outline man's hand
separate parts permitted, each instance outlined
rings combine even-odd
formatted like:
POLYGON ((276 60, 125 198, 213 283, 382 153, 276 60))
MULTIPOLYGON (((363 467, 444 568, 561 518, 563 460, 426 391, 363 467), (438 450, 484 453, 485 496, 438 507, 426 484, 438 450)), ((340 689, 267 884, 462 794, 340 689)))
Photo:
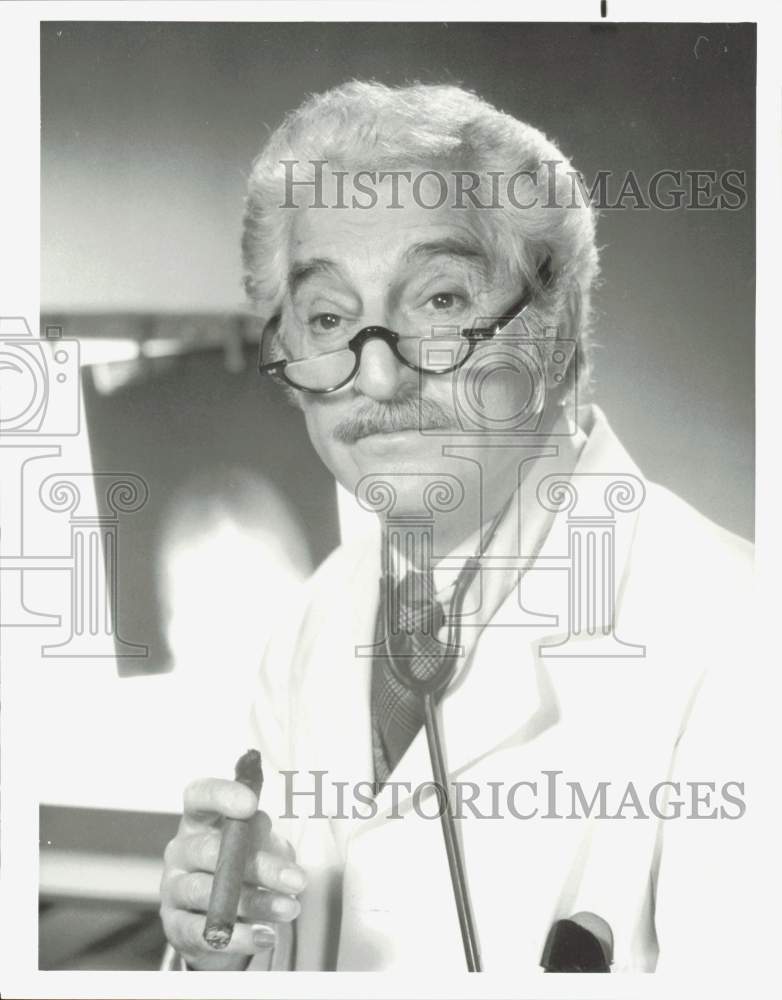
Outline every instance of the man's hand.
POLYGON ((257 809, 258 800, 250 789, 238 782, 215 778, 196 780, 185 789, 183 816, 176 837, 166 846, 161 887, 161 917, 167 940, 192 968, 200 970, 229 970, 246 968, 252 955, 269 949, 275 942, 273 922, 290 922, 300 913, 300 904, 295 897, 305 887, 305 873, 295 864, 293 849, 272 831, 270 817, 257 809), (205 920, 220 843, 220 822, 223 817, 251 820, 251 845, 239 906, 239 917, 228 947, 219 951, 212 949, 203 939, 205 920))

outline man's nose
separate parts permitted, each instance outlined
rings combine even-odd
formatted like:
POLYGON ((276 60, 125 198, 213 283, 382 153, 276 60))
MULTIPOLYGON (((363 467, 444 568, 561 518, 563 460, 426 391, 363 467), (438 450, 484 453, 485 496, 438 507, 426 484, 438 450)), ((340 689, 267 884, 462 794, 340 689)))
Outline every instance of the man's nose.
POLYGON ((364 343, 361 355, 359 369, 354 382, 355 391, 377 400, 394 398, 398 393, 403 383, 412 372, 400 363, 394 354, 390 346, 380 338, 370 338, 364 343))

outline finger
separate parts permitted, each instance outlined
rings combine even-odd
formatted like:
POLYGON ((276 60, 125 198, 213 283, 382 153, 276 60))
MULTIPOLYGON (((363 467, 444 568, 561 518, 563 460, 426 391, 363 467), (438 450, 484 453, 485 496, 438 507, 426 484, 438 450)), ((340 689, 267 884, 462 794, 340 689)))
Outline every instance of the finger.
POLYGON ((216 829, 206 829, 194 834, 181 834, 168 844, 165 855, 165 863, 167 868, 174 869, 180 869, 187 872, 192 871, 214 872, 219 852, 220 842, 220 832, 216 829))
POLYGON ((174 948, 187 960, 195 960, 208 955, 221 954, 231 954, 252 955, 272 947, 276 940, 276 933, 272 924, 262 923, 253 924, 240 922, 235 925, 229 944, 223 949, 213 949, 204 940, 205 915, 179 910, 170 910, 162 915, 167 937, 174 948))
MULTIPOLYGON (((289 922, 297 918, 301 910, 300 902, 290 896, 249 885, 244 885, 241 891, 238 910, 238 916, 248 922, 271 921, 289 922)), ((181 872, 171 878, 166 886, 165 903, 174 908, 204 913, 208 908, 214 877, 204 872, 181 872)))
POLYGON ((186 819, 197 823, 214 822, 222 815, 238 819, 247 819, 257 811, 258 797, 248 788, 239 782, 217 778, 201 778, 191 783, 186 787, 184 795, 184 813, 186 819))
MULTIPOLYGON (((287 857, 282 857, 271 852, 261 850, 252 852, 246 863, 244 881, 248 883, 285 894, 298 894, 305 888, 307 879, 304 870, 287 857)), ((211 873, 215 871, 220 849, 220 832, 214 829, 208 829, 195 834, 179 836, 172 841, 166 851, 166 866, 170 869, 180 869, 186 872, 198 871, 211 873)))
POLYGON ((166 848, 163 858, 166 870, 171 871, 178 869, 188 872, 196 871, 213 872, 217 863, 217 857, 220 851, 220 831, 207 829, 197 833, 181 833, 170 842, 166 848))
POLYGON ((289 842, 275 831, 268 816, 260 811, 253 820, 254 826, 258 832, 253 838, 253 843, 257 845, 257 849, 265 851, 291 861, 295 861, 295 851, 289 842))
POLYGON ((282 838, 277 837, 272 831, 272 823, 268 814, 263 811, 257 811, 249 821, 251 828, 251 841, 255 849, 274 850, 273 844, 282 838))
POLYGON ((291 922, 299 916, 302 908, 299 900, 292 896, 250 886, 242 888, 238 916, 249 923, 266 922, 279 922, 286 923, 291 922))
POLYGON ((305 871, 287 856, 283 857, 268 851, 261 850, 253 853, 248 860, 244 881, 286 894, 298 894, 305 888, 307 880, 305 871))

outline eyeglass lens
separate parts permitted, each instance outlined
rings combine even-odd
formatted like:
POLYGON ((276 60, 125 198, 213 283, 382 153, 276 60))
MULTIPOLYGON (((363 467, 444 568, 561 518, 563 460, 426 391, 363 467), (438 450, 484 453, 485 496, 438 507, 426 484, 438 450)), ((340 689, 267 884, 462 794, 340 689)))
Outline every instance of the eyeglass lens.
MULTIPOLYGON (((348 347, 287 362, 285 374, 289 380, 305 388, 325 390, 345 383, 355 372, 362 347, 356 352, 348 347)), ((424 339, 417 337, 399 337, 395 344, 396 351, 407 364, 418 370, 435 374, 446 371, 462 363, 470 349, 469 341, 453 333, 424 339)), ((389 343, 388 349, 393 350, 389 343)))

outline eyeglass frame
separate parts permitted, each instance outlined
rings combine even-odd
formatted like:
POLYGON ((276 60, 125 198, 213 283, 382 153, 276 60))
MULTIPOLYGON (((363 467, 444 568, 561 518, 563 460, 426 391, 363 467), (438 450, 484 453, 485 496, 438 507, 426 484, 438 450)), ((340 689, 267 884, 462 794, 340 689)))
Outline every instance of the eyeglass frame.
MULTIPOLYGON (((349 376, 334 386, 322 389, 309 388, 297 384, 284 373, 289 359, 263 363, 263 348, 266 331, 272 322, 279 321, 279 314, 271 319, 264 330, 259 347, 257 371, 262 375, 267 375, 298 391, 316 395, 329 394, 345 387, 356 377, 360 368, 363 346, 370 339, 379 338, 385 342, 399 362, 418 373, 435 376, 448 374, 461 368, 470 358, 479 344, 488 342, 522 314, 531 303, 536 290, 529 286, 523 296, 502 316, 491 327, 475 327, 459 331, 459 337, 468 340, 469 348, 464 357, 452 366, 435 371, 423 368, 407 360, 398 349, 399 333, 379 325, 372 325, 361 328, 339 351, 351 350, 355 357, 355 364, 349 376)), ((538 269, 536 277, 544 289, 552 283, 551 258, 547 256, 538 269)), ((320 355, 313 355, 309 358, 291 359, 291 362, 313 360, 320 355)))

